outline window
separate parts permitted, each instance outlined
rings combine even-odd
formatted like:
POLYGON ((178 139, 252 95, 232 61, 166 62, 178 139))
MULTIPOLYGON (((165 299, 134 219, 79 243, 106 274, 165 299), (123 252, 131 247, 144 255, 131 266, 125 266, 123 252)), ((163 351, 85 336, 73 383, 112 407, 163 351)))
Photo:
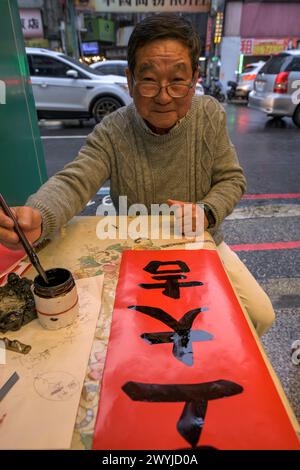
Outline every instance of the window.
POLYGON ((125 71, 127 66, 125 65, 118 65, 118 68, 117 75, 124 76, 126 76, 125 71))
POLYGON ((298 57, 294 57, 292 61, 288 66, 286 69, 286 71, 289 71, 300 72, 300 56, 298 57))
POLYGON ((115 64, 105 63, 96 68, 97 73, 101 74, 102 75, 108 75, 113 74, 111 75, 125 76, 125 70, 127 66, 125 63, 125 65, 121 64, 115 64))
POLYGON ((112 74, 114 75, 118 74, 117 65, 105 64, 96 69, 98 72, 104 75, 108 75, 112 74))
POLYGON ((257 66, 251 65, 246 65, 243 71, 243 73, 248 73, 254 70, 254 68, 255 70, 257 66))
POLYGON ((286 65, 290 62, 291 56, 287 54, 279 54, 281 55, 274 56, 270 58, 260 71, 260 73, 271 74, 277 74, 282 71, 286 71, 285 70, 286 65))
MULTIPOLYGON (((76 70, 78 71, 78 66, 82 71, 86 71, 90 73, 91 73, 91 71, 90 67, 86 64, 72 57, 64 55, 60 55, 65 59, 70 63, 71 63, 70 66, 68 67, 72 68, 72 66, 71 64, 73 64, 77 66, 76 70)), ((88 78, 83 72, 82 74, 82 78, 88 78)))
POLYGON ((29 62, 31 75, 35 76, 56 77, 60 77, 67 78, 66 74, 67 70, 71 70, 71 67, 64 63, 51 57, 48 57, 44 55, 31 55, 29 62))

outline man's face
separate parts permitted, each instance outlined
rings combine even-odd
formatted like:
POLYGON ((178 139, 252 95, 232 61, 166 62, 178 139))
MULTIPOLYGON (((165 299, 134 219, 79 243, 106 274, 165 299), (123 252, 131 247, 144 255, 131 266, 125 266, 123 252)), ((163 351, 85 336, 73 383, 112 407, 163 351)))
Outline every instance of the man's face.
POLYGON ((127 69, 127 76, 130 94, 133 98, 136 107, 141 117, 148 122, 155 132, 161 134, 165 133, 175 125, 177 121, 185 116, 191 105, 191 101, 195 91, 195 86, 190 89, 187 95, 183 98, 172 98, 168 93, 166 88, 162 88, 157 96, 153 98, 144 97, 140 95, 134 82, 138 82, 143 81, 151 83, 155 82, 162 86, 176 82, 190 84, 197 74, 197 72, 193 75, 191 61, 188 48, 179 41, 174 39, 155 40, 136 50, 136 63, 134 75, 134 81, 130 71, 127 69))

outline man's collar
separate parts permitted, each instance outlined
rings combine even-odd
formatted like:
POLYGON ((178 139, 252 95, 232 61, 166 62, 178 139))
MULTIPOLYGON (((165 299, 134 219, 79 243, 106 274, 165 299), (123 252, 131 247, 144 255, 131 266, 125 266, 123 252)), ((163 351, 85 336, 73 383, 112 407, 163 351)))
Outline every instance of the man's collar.
POLYGON ((152 134, 157 136, 160 135, 165 135, 169 133, 172 130, 178 127, 181 123, 186 117, 185 115, 184 117, 178 120, 173 127, 167 130, 168 131, 162 134, 155 132, 155 128, 147 121, 143 119, 142 119, 145 124, 147 128, 148 129, 150 130, 152 134))

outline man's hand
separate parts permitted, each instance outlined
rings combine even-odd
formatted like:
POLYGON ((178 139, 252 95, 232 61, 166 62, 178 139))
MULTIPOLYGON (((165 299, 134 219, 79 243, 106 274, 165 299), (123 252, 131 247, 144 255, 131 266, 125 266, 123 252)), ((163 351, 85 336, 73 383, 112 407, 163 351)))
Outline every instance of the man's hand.
MULTIPOLYGON (((26 206, 20 206, 11 208, 19 224, 28 240, 32 243, 37 240, 40 236, 42 232, 42 217, 40 212, 36 209, 26 206)), ((10 217, 6 216, 0 208, 0 243, 9 248, 17 250, 22 248, 18 235, 13 231, 14 224, 10 217)))
POLYGON ((166 203, 170 206, 177 206, 175 212, 175 216, 177 224, 182 228, 182 233, 187 236, 198 236, 202 234, 204 230, 206 230, 209 224, 204 211, 198 204, 168 199, 166 203))

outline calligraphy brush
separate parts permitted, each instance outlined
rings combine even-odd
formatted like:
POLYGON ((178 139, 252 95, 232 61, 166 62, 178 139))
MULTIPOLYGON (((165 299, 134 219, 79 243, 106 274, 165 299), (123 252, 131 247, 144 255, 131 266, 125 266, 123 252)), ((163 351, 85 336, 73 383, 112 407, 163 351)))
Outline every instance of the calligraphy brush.
POLYGON ((20 226, 19 225, 13 213, 7 204, 1 193, 0 194, 0 204, 5 214, 13 220, 14 224, 14 230, 18 235, 22 245, 29 258, 31 262, 34 267, 44 280, 47 285, 48 283, 47 275, 41 265, 38 257, 34 249, 29 242, 20 226))

